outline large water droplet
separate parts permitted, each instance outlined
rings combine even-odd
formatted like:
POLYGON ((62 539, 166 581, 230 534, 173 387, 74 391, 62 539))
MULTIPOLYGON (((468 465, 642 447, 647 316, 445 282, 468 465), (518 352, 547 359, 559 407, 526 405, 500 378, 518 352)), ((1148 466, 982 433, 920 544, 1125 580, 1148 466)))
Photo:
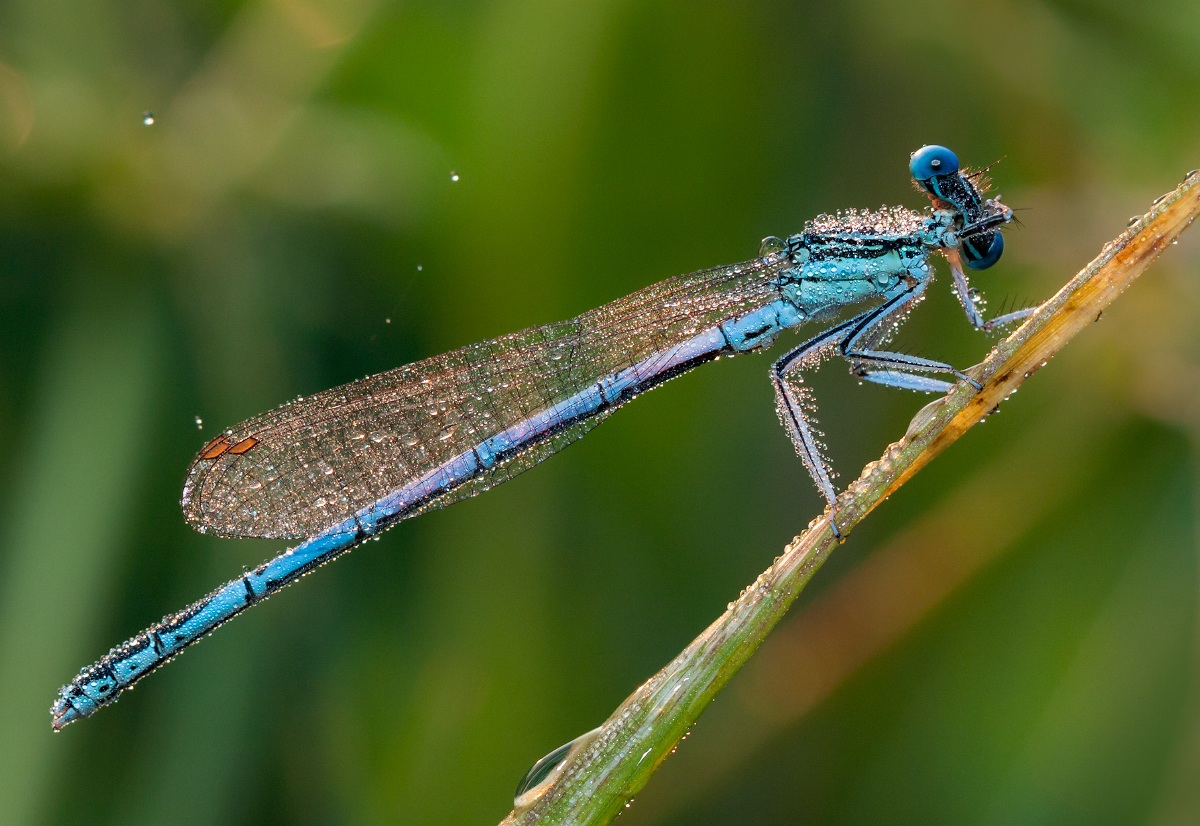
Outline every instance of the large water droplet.
POLYGON ((555 749, 535 763, 520 780, 514 796, 514 803, 519 807, 521 797, 530 791, 535 789, 544 782, 563 762, 574 746, 590 742, 600 731, 599 727, 555 749))
POLYGON ((781 238, 774 236, 767 236, 761 240, 759 250, 759 257, 766 257, 784 252, 787 247, 786 243, 781 238))

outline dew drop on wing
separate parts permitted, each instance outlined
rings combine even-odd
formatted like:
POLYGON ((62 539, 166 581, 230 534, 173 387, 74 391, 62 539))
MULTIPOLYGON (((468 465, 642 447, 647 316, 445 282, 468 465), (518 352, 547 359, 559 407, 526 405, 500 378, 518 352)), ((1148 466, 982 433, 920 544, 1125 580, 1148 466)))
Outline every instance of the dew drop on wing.
POLYGON ((774 236, 767 236, 760 241, 759 254, 760 257, 768 257, 774 254, 781 253, 786 250, 786 243, 778 237, 774 236))

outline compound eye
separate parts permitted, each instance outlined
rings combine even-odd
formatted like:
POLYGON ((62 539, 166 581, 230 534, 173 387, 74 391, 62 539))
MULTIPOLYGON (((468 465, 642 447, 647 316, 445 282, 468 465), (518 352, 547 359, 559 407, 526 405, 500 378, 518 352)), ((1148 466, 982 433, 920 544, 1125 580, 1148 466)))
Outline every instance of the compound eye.
POLYGON ((913 177, 919 181, 926 181, 935 176, 953 174, 959 170, 959 162, 955 154, 946 147, 938 145, 926 145, 912 154, 910 162, 910 170, 913 177))
POLYGON ((1003 236, 998 232, 994 232, 971 238, 964 241, 962 247, 967 266, 974 270, 984 270, 994 265, 1000 258, 1003 252, 1004 246, 1003 236))

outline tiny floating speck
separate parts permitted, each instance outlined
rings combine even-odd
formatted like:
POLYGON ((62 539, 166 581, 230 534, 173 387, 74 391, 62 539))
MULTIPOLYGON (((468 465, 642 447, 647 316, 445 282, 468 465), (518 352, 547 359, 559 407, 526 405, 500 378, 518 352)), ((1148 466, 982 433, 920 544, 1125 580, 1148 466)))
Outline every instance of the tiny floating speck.
POLYGON ((152 126, 155 122, 155 117, 153 113, 149 111, 144 111, 142 118, 142 123, 146 126, 152 126))
POLYGON ((196 425, 198 429, 202 429, 203 424, 200 416, 195 416, 194 420, 196 425))
POLYGON ((459 176, 457 172, 451 171, 450 175, 450 179, 453 183, 459 181, 459 176))

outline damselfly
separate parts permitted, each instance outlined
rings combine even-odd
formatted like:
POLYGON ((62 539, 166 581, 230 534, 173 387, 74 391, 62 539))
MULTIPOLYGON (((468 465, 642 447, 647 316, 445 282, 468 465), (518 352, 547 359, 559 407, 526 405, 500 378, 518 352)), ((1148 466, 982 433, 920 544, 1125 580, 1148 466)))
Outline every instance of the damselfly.
POLYGON ((982 174, 962 171, 954 154, 942 146, 927 146, 912 154, 909 171, 933 204, 922 214, 900 207, 819 216, 787 239, 766 238, 755 260, 672 278, 567 321, 534 328, 464 348, 295 401, 230 428, 203 448, 188 469, 181 503, 188 522, 198 530, 222 536, 296 538, 304 541, 120 645, 65 686, 51 710, 56 730, 116 700, 123 690, 218 626, 312 570, 408 517, 478 494, 519 474, 570 444, 635 396, 718 356, 768 349, 783 331, 834 317, 853 304, 870 308, 834 324, 778 359, 771 369, 779 416, 817 487, 830 504, 829 521, 836 533, 836 495, 830 467, 806 410, 812 406, 798 373, 828 355, 840 355, 865 380, 908 389, 945 392, 953 385, 926 374, 946 374, 976 384, 950 364, 882 349, 898 324, 923 296, 932 278, 931 254, 948 258, 958 298, 972 326, 985 330, 1021 319, 1031 311, 1021 310, 985 322, 977 309, 961 264, 980 271, 995 264, 1004 249, 1000 231, 1014 213, 997 199, 983 199, 982 174))

